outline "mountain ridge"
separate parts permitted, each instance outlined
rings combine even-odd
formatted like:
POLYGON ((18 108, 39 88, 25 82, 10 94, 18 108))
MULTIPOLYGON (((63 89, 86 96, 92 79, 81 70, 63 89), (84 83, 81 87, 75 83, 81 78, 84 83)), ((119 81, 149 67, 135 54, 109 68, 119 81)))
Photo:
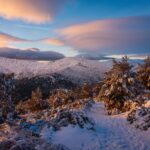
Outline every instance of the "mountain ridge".
POLYGON ((87 81, 88 82, 96 82, 102 79, 104 74, 111 66, 111 63, 109 62, 100 62, 92 60, 88 60, 83 58, 79 58, 67 57, 59 60, 53 61, 38 61, 32 60, 30 61, 26 60, 22 60, 12 59, 0 57, 0 71, 6 73, 14 73, 16 79, 17 78, 31 78, 37 76, 48 76, 56 73, 68 78, 69 79, 74 81, 75 82, 80 82, 82 83, 87 81))

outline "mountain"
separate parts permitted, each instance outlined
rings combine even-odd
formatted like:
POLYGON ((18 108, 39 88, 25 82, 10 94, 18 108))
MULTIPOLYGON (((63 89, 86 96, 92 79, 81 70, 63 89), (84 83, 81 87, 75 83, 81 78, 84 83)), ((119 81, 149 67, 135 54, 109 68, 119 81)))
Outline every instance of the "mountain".
POLYGON ((96 82, 102 79, 104 74, 111 66, 111 62, 100 62, 92 60, 88 60, 83 58, 64 58, 59 60, 53 61, 46 61, 24 60, 12 59, 0 57, 0 70, 4 72, 5 73, 13 73, 15 74, 15 78, 20 78, 18 79, 25 78, 30 78, 38 76, 48 76, 56 73, 61 75, 75 83, 81 84, 84 82, 96 82))
POLYGON ((63 54, 57 52, 51 51, 40 51, 39 49, 35 48, 33 48, 22 50, 14 48, 9 48, 3 47, 5 48, 0 48, 0 57, 12 58, 16 59, 20 59, 35 60, 54 60, 61 59, 65 57, 63 54))
POLYGON ((80 58, 85 58, 89 60, 108 60, 112 58, 108 58, 104 56, 106 55, 99 54, 95 53, 97 54, 93 53, 83 53, 78 55, 75 57, 80 58))

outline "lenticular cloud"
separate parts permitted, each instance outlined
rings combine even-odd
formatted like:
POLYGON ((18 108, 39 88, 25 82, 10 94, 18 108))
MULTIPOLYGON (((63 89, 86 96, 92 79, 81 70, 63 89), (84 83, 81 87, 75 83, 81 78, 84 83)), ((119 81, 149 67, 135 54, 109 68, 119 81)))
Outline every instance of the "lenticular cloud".
POLYGON ((63 29, 59 30, 60 38, 67 44, 71 46, 80 51, 92 51, 111 52, 116 52, 117 50, 121 52, 120 50, 124 51, 125 52, 130 52, 147 51, 150 49, 150 32, 149 28, 150 24, 150 16, 144 16, 142 17, 133 17, 117 19, 99 20, 92 22, 70 26, 63 29))
POLYGON ((16 37, 5 33, 0 32, 0 47, 4 47, 9 45, 10 43, 15 42, 24 42, 28 41, 28 40, 16 37))

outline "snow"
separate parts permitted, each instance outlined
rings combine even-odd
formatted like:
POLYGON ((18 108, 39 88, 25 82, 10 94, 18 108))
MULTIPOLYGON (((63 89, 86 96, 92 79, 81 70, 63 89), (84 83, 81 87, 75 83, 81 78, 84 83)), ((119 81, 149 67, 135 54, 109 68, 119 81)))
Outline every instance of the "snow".
POLYGON ((65 127, 55 133, 52 134, 52 139, 54 143, 58 143, 62 144, 66 146, 72 150, 149 150, 150 148, 149 144, 150 142, 150 130, 143 132, 134 128, 130 125, 128 124, 126 120, 126 115, 128 114, 123 114, 111 116, 106 115, 103 103, 96 103, 88 114, 88 115, 94 119, 96 124, 95 131, 88 130, 77 127, 71 126, 65 127))
POLYGON ((110 67, 110 62, 106 63, 107 62, 101 62, 89 60, 82 58, 66 58, 54 61, 36 61, 22 60, 12 59, 0 57, 0 71, 5 72, 15 73, 16 78, 21 78, 26 77, 30 78, 34 76, 41 75, 47 75, 51 74, 58 73, 70 79, 72 79, 76 81, 77 82, 81 80, 84 81, 90 81, 92 80, 97 81, 101 78, 103 77, 104 72, 106 72, 110 67))
POLYGON ((146 101, 147 102, 143 105, 145 106, 143 107, 150 108, 150 100, 146 101))
MULTIPOLYGON (((141 55, 131 54, 126 56, 128 57, 128 58, 132 60, 143 60, 147 58, 147 55, 141 55)), ((111 58, 120 59, 125 56, 127 55, 123 54, 120 54, 122 55, 117 54, 119 55, 108 55, 104 57, 109 58, 111 58)))

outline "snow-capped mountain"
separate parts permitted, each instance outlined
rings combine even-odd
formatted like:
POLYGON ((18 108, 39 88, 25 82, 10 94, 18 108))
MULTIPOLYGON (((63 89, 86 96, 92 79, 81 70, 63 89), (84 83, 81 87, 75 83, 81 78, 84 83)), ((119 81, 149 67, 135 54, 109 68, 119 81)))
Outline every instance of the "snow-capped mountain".
POLYGON ((26 77, 31 78, 35 76, 38 76, 51 75, 56 73, 68 78, 69 79, 70 79, 74 82, 78 83, 94 81, 97 81, 103 78, 103 74, 110 68, 111 64, 110 62, 101 62, 89 60, 82 58, 65 58, 60 60, 52 61, 33 61, 25 60, 11 59, 0 57, 0 71, 6 73, 14 73, 16 78, 22 78, 26 77))
POLYGON ((12 58, 17 59, 35 60, 56 60, 61 59, 65 57, 63 54, 53 51, 40 51, 40 49, 34 48, 25 49, 9 48, 5 47, 1 47, 0 50, 0 57, 12 58))

